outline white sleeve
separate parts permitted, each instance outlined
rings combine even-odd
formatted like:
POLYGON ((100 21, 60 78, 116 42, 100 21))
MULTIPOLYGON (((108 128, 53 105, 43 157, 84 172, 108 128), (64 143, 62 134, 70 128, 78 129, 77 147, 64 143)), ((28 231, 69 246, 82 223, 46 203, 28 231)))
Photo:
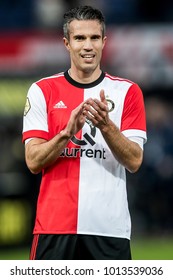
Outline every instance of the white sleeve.
POLYGON ((138 144, 139 144, 139 145, 143 151, 144 147, 143 148, 144 144, 144 138, 137 136, 131 136, 129 137, 128 138, 128 139, 138 144))
POLYGON ((31 130, 39 130, 48 132, 47 116, 46 101, 44 95, 42 91, 36 83, 32 84, 28 92, 27 96, 27 100, 24 113, 23 124, 23 132, 25 132, 31 130))

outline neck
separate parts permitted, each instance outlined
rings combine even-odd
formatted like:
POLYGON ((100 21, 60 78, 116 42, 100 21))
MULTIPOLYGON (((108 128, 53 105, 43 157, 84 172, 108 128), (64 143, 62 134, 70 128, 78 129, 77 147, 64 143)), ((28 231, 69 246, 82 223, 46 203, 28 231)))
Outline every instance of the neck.
POLYGON ((94 82, 96 80, 99 78, 102 72, 100 68, 96 70, 91 73, 91 71, 89 72, 85 71, 87 72, 81 71, 73 71, 73 70, 71 67, 68 71, 69 76, 74 80, 77 82, 85 84, 94 82))

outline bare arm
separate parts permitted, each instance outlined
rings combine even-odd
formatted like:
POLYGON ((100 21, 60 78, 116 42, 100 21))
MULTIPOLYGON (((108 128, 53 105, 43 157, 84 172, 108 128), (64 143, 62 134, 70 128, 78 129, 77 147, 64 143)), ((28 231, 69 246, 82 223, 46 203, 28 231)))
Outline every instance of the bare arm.
POLYGON ((130 140, 122 134, 116 126, 110 121, 108 125, 103 129, 102 130, 102 134, 104 138, 112 152, 115 157, 121 164, 125 166, 125 167, 128 171, 133 173, 137 171, 139 168, 142 162, 143 156, 143 151, 138 144, 130 140))
POLYGON ((79 106, 72 111, 70 118, 65 129, 63 130, 53 138, 49 141, 44 140, 46 139, 35 138, 31 140, 26 144, 25 149, 25 155, 26 163, 31 172, 35 174, 39 173, 42 169, 54 163, 62 152, 65 147, 70 140, 83 126, 85 122, 85 116, 83 113, 83 104, 85 103, 81 103, 79 106))
POLYGON ((142 162, 143 156, 143 152, 138 144, 130 140, 121 133, 119 129, 109 118, 108 111, 107 102, 105 97, 103 89, 100 93, 100 101, 96 99, 89 99, 85 105, 85 113, 88 119, 91 120, 94 125, 99 128, 104 138, 112 152, 114 156, 128 171, 132 172, 136 172, 139 168, 142 162))

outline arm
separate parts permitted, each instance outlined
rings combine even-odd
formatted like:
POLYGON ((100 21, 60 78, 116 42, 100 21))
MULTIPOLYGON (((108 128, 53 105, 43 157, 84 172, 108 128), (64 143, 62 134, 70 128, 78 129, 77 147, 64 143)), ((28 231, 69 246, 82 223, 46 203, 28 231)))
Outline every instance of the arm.
POLYGON ((109 120, 109 122, 101 131, 104 138, 112 152, 114 156, 128 171, 133 173, 137 171, 139 168, 142 162, 143 156, 143 151, 138 144, 130 140, 122 134, 112 121, 109 120))
POLYGON ((96 99, 89 99, 85 105, 84 104, 85 109, 85 113, 88 119, 92 121, 93 125, 99 128, 105 140, 108 145, 114 156, 128 171, 132 172, 136 172, 139 168, 142 162, 143 156, 143 152, 138 144, 130 140, 121 133, 119 129, 109 118, 108 111, 107 102, 105 97, 103 89, 100 93, 100 101, 96 99))
POLYGON ((35 138, 29 141, 25 146, 25 155, 26 163, 31 172, 35 174, 39 173, 42 169, 48 166, 49 166, 55 162, 72 137, 73 136, 82 128, 85 122, 85 116, 83 113, 83 103, 80 104, 80 105, 71 112, 71 115, 66 127, 66 128, 49 141, 47 141, 44 139, 39 138, 35 138))

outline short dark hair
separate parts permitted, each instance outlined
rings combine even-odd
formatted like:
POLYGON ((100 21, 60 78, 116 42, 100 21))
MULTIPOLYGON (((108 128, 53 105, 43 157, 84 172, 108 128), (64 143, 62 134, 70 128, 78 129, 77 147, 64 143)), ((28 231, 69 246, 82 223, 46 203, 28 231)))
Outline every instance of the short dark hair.
POLYGON ((101 11, 97 9, 90 6, 81 6, 73 8, 64 14, 64 22, 63 27, 64 37, 68 39, 69 39, 69 26, 70 22, 76 19, 77 20, 96 20, 101 24, 102 30, 102 35, 104 38, 105 32, 105 20, 103 15, 101 11))

